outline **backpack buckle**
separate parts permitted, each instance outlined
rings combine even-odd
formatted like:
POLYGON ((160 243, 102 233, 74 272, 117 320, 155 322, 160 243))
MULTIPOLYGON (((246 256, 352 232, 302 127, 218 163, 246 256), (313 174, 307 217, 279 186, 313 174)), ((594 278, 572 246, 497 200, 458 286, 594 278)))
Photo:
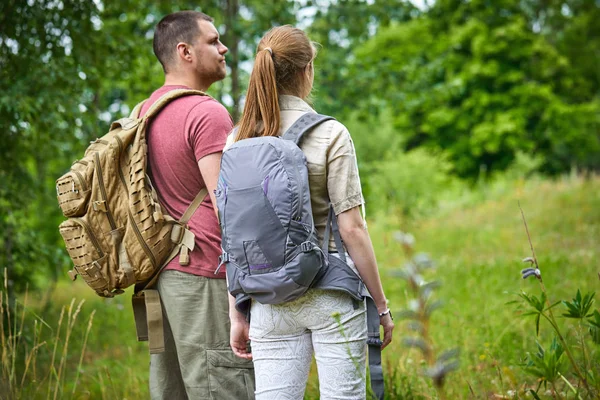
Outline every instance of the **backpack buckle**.
POLYGON ((383 345, 383 341, 378 337, 369 337, 367 340, 367 345, 380 347, 383 345))
POLYGON ((185 229, 182 225, 178 224, 174 224, 172 228, 171 235, 171 241, 176 244, 182 243, 181 242, 184 236, 185 230, 185 229))
POLYGON ((214 272, 215 275, 219 273, 220 270, 223 265, 231 260, 231 259, 228 253, 224 252, 219 257, 218 256, 219 264, 217 268, 214 272))
POLYGON ((309 241, 301 243, 300 247, 302 252, 307 252, 311 251, 314 247, 314 244, 311 242, 307 242, 309 241))
POLYGON ((106 201, 102 200, 103 201, 94 201, 93 204, 92 202, 94 211, 107 212, 106 201))

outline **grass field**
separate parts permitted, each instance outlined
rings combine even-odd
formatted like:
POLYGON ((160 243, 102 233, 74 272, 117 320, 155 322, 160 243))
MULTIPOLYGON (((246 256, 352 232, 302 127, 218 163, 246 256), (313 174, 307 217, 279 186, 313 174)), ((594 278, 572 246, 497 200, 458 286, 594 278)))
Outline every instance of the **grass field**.
MULTIPOLYGON (((516 294, 522 291, 540 296, 540 286, 535 279, 521 280, 520 270, 526 266, 520 261, 531 254, 518 203, 524 210, 546 288, 551 302, 571 299, 579 288, 583 292, 595 291, 600 285, 600 179, 569 177, 554 181, 533 179, 527 181, 519 180, 484 186, 442 202, 439 210, 426 217, 408 222, 392 216, 378 216, 370 222, 369 228, 375 245, 385 288, 392 310, 397 312, 407 307, 409 299, 406 284, 392 275, 405 261, 401 245, 393 239, 395 230, 410 231, 416 238, 417 251, 427 252, 435 261, 438 268, 425 278, 442 281, 434 297, 444 300, 445 306, 433 315, 431 331, 436 350, 460 347, 460 368, 449 375, 445 387, 448 398, 524 398, 523 389, 537 386, 535 379, 525 374, 519 365, 527 352, 536 352, 536 340, 546 346, 553 340, 550 326, 542 320, 538 338, 532 318, 521 317, 515 304, 505 304, 518 298, 516 294)), ((149 359, 145 344, 136 342, 129 294, 108 300, 97 298, 80 282, 59 281, 45 301, 42 294, 29 294, 24 322, 20 323, 21 315, 12 319, 22 330, 17 358, 26 357, 25 349, 34 356, 23 380, 23 367, 15 366, 12 376, 21 398, 128 399, 148 398, 147 373, 149 359), (74 297, 73 311, 83 298, 81 310, 72 326, 67 350, 63 351, 68 330, 67 317, 69 305, 74 297), (95 309, 83 359, 81 355, 90 316, 95 309), (58 326, 62 306, 66 308, 60 330, 58 326), (48 341, 33 353, 32 348, 44 340, 48 341), (54 365, 54 372, 48 372, 48 365, 54 365)), ((408 332, 403 322, 398 320, 394 341, 383 353, 385 368, 389 376, 394 375, 393 385, 388 385, 391 399, 408 398, 436 398, 436 393, 428 379, 420 375, 422 364, 419 353, 403 346, 401 338, 408 332)), ((568 341, 574 342, 574 355, 577 360, 582 356, 575 342, 575 325, 559 317, 559 322, 568 341)), ((312 372, 306 398, 318 398, 316 375, 312 372)), ((598 366, 600 355, 598 346, 590 348, 592 361, 598 366)), ((11 358, 3 356, 3 369, 11 371, 11 358)), ((12 348, 3 342, 3 353, 12 348)), ((540 398, 547 396, 542 388, 540 398)))

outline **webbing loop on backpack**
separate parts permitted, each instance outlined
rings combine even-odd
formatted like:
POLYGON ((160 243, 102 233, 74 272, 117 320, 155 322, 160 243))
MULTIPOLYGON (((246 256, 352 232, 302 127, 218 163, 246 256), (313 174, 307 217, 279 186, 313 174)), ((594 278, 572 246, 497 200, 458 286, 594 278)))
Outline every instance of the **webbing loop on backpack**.
POLYGON ((304 242, 300 244, 301 251, 305 252, 309 252, 310 251, 315 247, 313 243, 311 242, 304 242))
POLYGON ((164 332, 162 310, 160 298, 158 290, 152 289, 147 289, 133 295, 132 300, 132 304, 136 325, 137 341, 148 341, 150 353, 153 354, 164 352, 164 332))
POLYGON ((371 383, 371 387, 377 399, 382 400, 384 397, 385 386, 384 388, 383 372, 381 362, 381 348, 382 342, 380 338, 380 324, 378 311, 374 301, 369 295, 366 299, 367 313, 367 322, 368 340, 367 338, 370 377, 371 383))

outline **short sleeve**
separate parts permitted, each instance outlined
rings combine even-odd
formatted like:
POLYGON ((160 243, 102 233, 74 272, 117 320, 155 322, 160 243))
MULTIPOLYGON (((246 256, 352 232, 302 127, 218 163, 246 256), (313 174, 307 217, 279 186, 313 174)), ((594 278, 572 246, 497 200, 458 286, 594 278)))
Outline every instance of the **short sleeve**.
POLYGON ((233 127, 233 122, 227 110, 219 103, 215 99, 202 100, 191 109, 186 119, 185 128, 188 142, 193 151, 197 161, 210 154, 222 151, 226 142, 227 136, 233 127))
POLYGON ((329 197, 335 213, 337 215, 350 209, 364 204, 357 163, 356 155, 353 143, 349 131, 342 125, 337 123, 333 129, 330 142, 327 153, 327 184, 329 197))
POLYGON ((227 137, 226 144, 225 143, 224 151, 228 149, 234 142, 234 131, 231 131, 228 135, 227 137))

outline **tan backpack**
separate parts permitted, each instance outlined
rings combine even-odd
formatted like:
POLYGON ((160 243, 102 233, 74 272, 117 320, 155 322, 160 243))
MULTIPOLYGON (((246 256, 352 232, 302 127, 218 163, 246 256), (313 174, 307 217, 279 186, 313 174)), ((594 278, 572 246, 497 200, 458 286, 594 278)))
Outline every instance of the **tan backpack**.
POLYGON ((179 221, 165 214, 147 173, 147 154, 146 131, 150 119, 172 100, 186 95, 206 95, 199 91, 182 89, 170 91, 157 100, 143 117, 139 118, 140 103, 133 111, 130 117, 113 122, 108 133, 101 138, 91 142, 82 159, 74 162, 69 172, 58 179, 56 185, 59 206, 67 220, 58 226, 74 266, 68 273, 73 281, 79 275, 99 296, 108 297, 123 293, 125 288, 135 284, 134 305, 139 340, 149 339, 147 330, 156 330, 157 343, 150 339, 151 352, 160 352, 162 345, 162 315, 157 291, 143 290, 152 287, 162 269, 178 254, 180 265, 189 264, 189 251, 194 249, 194 235, 185 225, 207 194, 206 188, 200 192, 179 221), (150 306, 149 311, 136 307, 140 302, 150 306))

